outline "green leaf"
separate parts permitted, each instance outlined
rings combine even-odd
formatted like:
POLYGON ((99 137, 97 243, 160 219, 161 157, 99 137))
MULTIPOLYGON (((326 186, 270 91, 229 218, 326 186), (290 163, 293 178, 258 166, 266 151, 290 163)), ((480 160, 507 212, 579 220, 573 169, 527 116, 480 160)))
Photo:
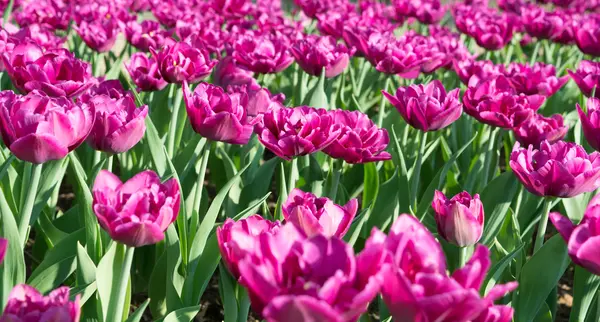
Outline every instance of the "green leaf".
POLYGON ((567 254, 567 248, 561 236, 557 234, 545 243, 541 249, 533 255, 529 261, 524 264, 519 277, 519 291, 515 305, 515 322, 530 322, 535 318, 538 312, 543 306, 547 296, 556 285, 566 269, 570 261, 567 254))
POLYGON ((364 209, 370 205, 371 203, 375 201, 378 195, 379 189, 379 175, 375 163, 372 162, 364 164, 364 188, 362 198, 362 208, 364 209))
POLYGON ((573 221, 579 222, 582 218, 590 198, 592 194, 588 193, 583 194, 569 198, 562 198, 562 202, 564 207, 566 211, 566 215, 573 221))
POLYGON ((63 179, 68 163, 67 158, 59 160, 51 161, 45 163, 43 169, 34 205, 31 216, 30 224, 34 224, 37 220, 39 215, 44 208, 51 197, 56 185, 60 185, 63 179))
POLYGON ((145 146, 149 147, 150 154, 156 170, 159 176, 162 177, 164 176, 167 170, 167 160, 165 155, 163 151, 165 147, 162 141, 158 135, 158 133, 152 121, 148 116, 145 120, 146 127, 146 131, 144 136, 145 146))
POLYGON ((5 256, 4 261, 0 266, 0 295, 0 312, 2 311, 8 299, 9 294, 14 286, 25 281, 26 272, 22 246, 20 243, 21 239, 19 235, 17 226, 13 214, 8 205, 4 193, 0 192, 0 236, 8 240, 8 245, 5 256))
POLYGON ((237 322, 238 308, 236 296, 236 292, 235 287, 236 283, 227 270, 223 264, 219 264, 219 291, 222 301, 223 305, 224 317, 224 322, 237 322))
POLYGON ((121 281, 125 278, 129 279, 131 263, 131 259, 134 249, 114 241, 105 255, 101 259, 96 272, 96 279, 99 297, 105 322, 121 322, 113 320, 115 316, 121 317, 123 314, 124 303, 122 301, 126 300, 126 295, 121 292, 128 292, 128 287, 121 288, 121 281), (126 272, 123 268, 127 268, 126 272))
POLYGON ((242 190, 240 198, 240 205, 248 205, 267 193, 270 187, 275 168, 280 162, 280 158, 272 158, 261 165, 256 172, 256 174, 250 183, 245 185, 242 190))
POLYGON ((71 289, 70 292, 70 297, 71 301, 74 301, 79 294, 80 297, 80 305, 82 306, 87 303, 88 300, 95 294, 97 290, 97 286, 95 281, 89 284, 77 286, 71 289))
POLYGON ((126 321, 127 322, 138 322, 142 319, 144 312, 146 309, 150 301, 150 299, 147 299, 132 313, 126 321))
POLYGON ((200 305, 195 305, 197 306, 192 306, 176 310, 170 313, 164 318, 163 322, 190 322, 198 313, 200 309, 200 305))
POLYGON ((485 188, 481 194, 481 201, 484 206, 485 220, 484 229, 480 243, 490 246, 493 243, 494 239, 499 232, 505 219, 506 214, 517 191, 519 186, 519 183, 512 172, 506 172, 501 175, 493 179, 485 188), (498 193, 500 191, 503 193, 498 193))
POLYGON ((94 263, 88 255, 83 246, 78 242, 77 245, 77 284, 80 285, 90 284, 96 280, 96 267, 94 263))
POLYGON ((325 73, 324 69, 318 80, 308 93, 304 100, 303 105, 319 108, 329 109, 328 99, 325 90, 325 73))
POLYGON ((354 247, 355 244, 359 237, 361 232, 364 225, 368 220, 370 216, 371 211, 372 207, 367 207, 369 208, 364 209, 356 216, 347 233, 344 237, 344 239, 350 246, 354 247))
POLYGON ((512 252, 505 256, 490 269, 487 275, 485 282, 483 283, 484 287, 484 294, 486 294, 495 286, 510 263, 523 249, 524 245, 520 245, 520 246, 513 250, 512 252))
POLYGON ((399 190, 398 170, 396 170, 390 179, 382 184, 369 219, 367 227, 367 231, 370 231, 372 227, 377 227, 382 230, 385 230, 397 214, 398 198, 398 193, 405 193, 399 190))
POLYGON ((600 285, 600 276, 591 273, 584 268, 576 264, 575 271, 573 293, 573 305, 572 307, 569 322, 585 322, 586 317, 595 295, 600 285))
POLYGON ((268 192, 268 193, 261 198, 261 199, 254 201, 254 203, 249 206, 245 209, 240 212, 236 217, 247 217, 251 215, 256 214, 257 211, 261 206, 268 198, 271 194, 271 192, 268 192))

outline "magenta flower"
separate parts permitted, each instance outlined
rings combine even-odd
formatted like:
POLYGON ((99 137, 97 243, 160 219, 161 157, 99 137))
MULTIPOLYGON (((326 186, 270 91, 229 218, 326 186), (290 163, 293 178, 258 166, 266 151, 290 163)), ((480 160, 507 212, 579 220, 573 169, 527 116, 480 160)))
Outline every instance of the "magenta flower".
POLYGON ((332 115, 334 124, 341 125, 341 135, 322 151, 335 159, 342 159, 351 164, 391 160, 391 155, 385 151, 389 143, 389 138, 387 130, 378 128, 369 118, 368 116, 358 111, 334 110, 328 113, 332 115))
POLYGON ((247 115, 250 119, 256 119, 256 117, 263 114, 273 108, 283 108, 283 104, 285 100, 285 95, 283 94, 272 95, 268 89, 249 85, 235 86, 231 85, 226 88, 229 95, 235 95, 242 96, 238 99, 241 101, 246 101, 243 96, 247 96, 247 103, 245 104, 247 115))
POLYGON ((145 53, 136 52, 131 56, 129 64, 124 65, 138 89, 138 91, 157 91, 161 90, 169 84, 162 78, 157 64, 153 57, 148 57, 145 53))
POLYGON ((239 262, 245 255, 253 253, 258 243, 257 238, 262 235, 274 235, 280 228, 282 224, 278 221, 273 222, 263 218, 259 215, 253 215, 247 218, 237 221, 237 222, 229 218, 221 226, 217 228, 216 234, 220 251, 224 262, 229 270, 237 280, 240 276, 238 266, 239 262))
POLYGON ((254 124, 249 120, 245 106, 247 102, 247 95, 229 95, 220 87, 202 82, 195 89, 193 93, 191 93, 185 81, 183 86, 185 106, 192 126, 195 131, 208 139, 215 141, 221 141, 233 144, 247 144, 253 131, 254 124))
POLYGON ((577 227, 572 223, 570 219, 558 213, 550 213, 550 219, 560 234, 567 243, 569 255, 573 262, 594 274, 600 275, 600 257, 597 250, 600 242, 600 195, 596 195, 590 202, 585 211, 583 218, 577 227))
POLYGON ((118 20, 115 18, 110 18, 93 21, 91 22, 83 21, 76 26, 74 28, 89 48, 98 52, 107 52, 111 50, 120 31, 118 20))
POLYGON ((295 42, 290 50, 300 67, 307 73, 314 76, 319 76, 325 68, 325 76, 330 78, 341 74, 348 65, 350 56, 354 53, 353 49, 350 50, 342 44, 338 44, 334 38, 329 36, 322 36, 308 35, 305 37, 295 42))
POLYGON ((522 21, 525 29, 530 36, 540 39, 549 39, 555 34, 556 30, 562 28, 562 26, 557 24, 563 21, 552 19, 551 14, 546 12, 543 7, 533 6, 526 6, 522 11, 523 17, 522 21))
POLYGON ((576 104, 577 109, 582 126, 582 129, 587 142, 589 143, 591 147, 600 152, 600 100, 594 97, 587 99, 586 106, 586 111, 584 112, 579 104, 576 104))
POLYGON ((600 63, 595 62, 586 60, 582 60, 579 64, 578 68, 575 72, 568 70, 569 74, 584 95, 590 97, 596 88, 595 97, 600 98, 600 63))
POLYGON ((321 234, 329 237, 333 236, 341 238, 346 234, 356 214, 358 207, 358 203, 357 199, 352 199, 344 206, 340 206, 336 204, 331 200, 325 197, 317 198, 314 194, 295 188, 290 193, 287 199, 282 206, 282 212, 286 222, 290 222, 297 226, 298 229, 303 232, 309 237, 321 234))
POLYGON ((125 28, 125 34, 128 42, 136 48, 142 51, 149 51, 150 47, 158 49, 162 47, 166 38, 170 37, 171 33, 162 29, 159 23, 153 20, 145 20, 140 23, 133 21, 128 22, 125 28))
POLYGON ((413 127, 423 131, 434 131, 445 128, 458 119, 462 113, 462 105, 459 98, 459 89, 455 89, 447 93, 440 80, 435 80, 426 85, 411 85, 407 87, 401 87, 397 89, 395 96, 383 91, 381 91, 391 104, 395 107, 406 122, 413 127))
POLYGON ((342 39, 343 35, 344 26, 348 18, 348 13, 342 10, 330 10, 329 12, 317 14, 317 18, 318 22, 317 27, 321 34, 334 37, 336 39, 342 39))
POLYGON ((14 17, 20 27, 25 27, 34 24, 41 24, 46 25, 54 29, 66 30, 68 28, 71 18, 70 1, 58 0, 39 0, 37 1, 30 1, 23 4, 19 10, 14 11, 14 17))
POLYGON ((171 223, 175 221, 179 212, 180 200, 180 190, 176 179, 171 179, 163 183, 155 172, 148 170, 139 173, 124 183, 114 174, 103 169, 97 176, 92 191, 94 199, 93 208, 101 227, 116 241, 132 247, 139 247, 154 244, 164 239, 164 232, 171 223))
POLYGON ((115 100, 131 94, 130 92, 125 90, 121 84, 119 80, 103 80, 89 88, 86 92, 79 97, 77 101, 87 103, 94 97, 99 95, 103 95, 115 100))
POLYGON ((264 114, 260 122, 256 124, 255 128, 259 141, 268 149, 281 158, 290 161, 293 157, 311 154, 322 150, 335 141, 339 136, 341 132, 341 125, 334 123, 333 116, 323 109, 312 108, 307 106, 299 106, 301 107, 290 108, 284 107, 274 108, 264 114))
POLYGON ((287 45, 284 41, 268 34, 251 33, 240 35, 235 41, 233 45, 233 51, 232 56, 235 60, 236 64, 253 72, 262 74, 273 73, 277 73, 289 67, 293 62, 293 57, 289 54, 287 45))
POLYGON ((556 77, 556 70, 553 65, 537 62, 532 65, 521 63, 513 63, 508 64, 504 73, 507 78, 519 94, 520 93, 527 95, 533 95, 537 94, 549 97, 555 94, 568 80, 568 76, 556 77))
POLYGON ((7 72, 16 88, 25 93, 35 90, 39 90, 50 96, 60 97, 61 96, 72 98, 77 96, 94 84, 90 82, 91 78, 91 68, 89 64, 78 59, 71 53, 64 49, 57 49, 44 53, 41 48, 32 43, 24 43, 15 47, 11 53, 4 53, 3 59, 7 72))
POLYGON ((80 301, 80 296, 77 295, 74 302, 69 301, 69 287, 61 287, 54 290, 47 295, 49 296, 43 296, 39 291, 32 287, 24 284, 21 284, 14 287, 10 293, 4 312, 0 318, 1 322, 57 321, 66 322, 78 322, 81 314, 80 301))
POLYGON ((241 68, 237 66, 234 60, 230 55, 221 59, 215 67, 214 71, 213 80, 214 84, 221 87, 226 88, 231 85, 237 86, 238 85, 247 85, 253 88, 260 87, 257 82, 254 78, 252 72, 241 68))
POLYGON ((353 5, 349 1, 345 0, 294 0, 294 3, 299 7, 300 7, 305 15, 310 18, 316 18, 318 14, 322 13, 326 13, 332 10, 338 9, 347 12, 354 10, 353 5))
POLYGON ((159 67, 160 73, 165 81, 172 83, 181 83, 185 81, 189 83, 196 83, 207 77, 211 72, 212 68, 216 65, 217 61, 211 59, 207 50, 201 47, 195 47, 185 42, 176 42, 172 39, 167 39, 164 46, 158 51, 152 47, 150 49, 159 67))
POLYGON ((531 95, 517 94, 507 79, 503 76, 497 76, 478 83, 471 81, 467 90, 463 98, 464 108, 465 112, 479 121, 493 126, 511 129, 518 126, 531 117, 537 111, 544 101, 544 97, 539 95, 531 95))
POLYGON ((35 90, 25 96, 16 95, 11 91, 0 91, 0 129, 4 143, 18 159, 32 163, 40 164, 50 160, 60 160, 77 147, 86 139, 94 121, 94 108, 86 104, 76 104, 64 97, 54 98, 48 97, 35 90))
POLYGON ((549 143, 554 143, 564 138, 568 131, 568 127, 564 123, 563 117, 559 114, 555 114, 550 117, 545 117, 536 113, 526 121, 513 129, 514 136, 520 143, 527 147, 532 144, 535 148, 539 148, 541 142, 546 141, 549 143))
POLYGON ((574 143, 561 141, 551 144, 545 141, 540 146, 539 150, 530 145, 528 149, 520 148, 519 143, 515 144, 510 160, 510 166, 517 177, 528 191, 539 196, 548 196, 566 198, 574 197, 582 193, 594 191, 600 186, 600 153, 594 152, 588 155, 584 148, 574 143))
POLYGON ((14 41, 18 41, 20 43, 26 42, 28 41, 33 42, 43 49, 44 51, 48 51, 53 49, 62 47, 66 39, 59 37, 51 30, 47 29, 46 25, 33 24, 26 27, 20 29, 15 33, 10 36, 14 38, 13 42, 14 41))
POLYGON ((448 9, 441 4, 440 0, 394 0, 392 2, 396 15, 400 17, 413 17, 423 24, 437 24, 442 19, 448 9))
POLYGON ((246 0, 213 0, 208 2, 212 3, 212 8, 217 12, 223 15, 223 16, 235 18, 236 17, 242 17, 249 13, 252 8, 252 1, 246 0))
POLYGON ((591 55, 595 57, 600 57, 600 18, 595 17, 592 15, 587 15, 579 18, 578 22, 575 26, 575 40, 577 45, 581 51, 585 54, 591 55))
POLYGON ((436 190, 432 204, 434 210, 438 233, 446 240, 460 247, 471 246, 476 244, 482 236, 484 221, 484 209, 478 194, 476 194, 472 197, 468 192, 464 191, 456 195, 449 199, 440 191, 436 190))
POLYGON ((453 66, 454 71, 455 71, 463 84, 468 85, 472 76, 477 78, 472 82, 478 83, 489 78, 500 75, 504 73, 504 65, 495 65, 492 61, 486 60, 479 61, 472 59, 469 59, 461 61, 456 61, 453 66))
POLYGON ((396 39, 392 33, 383 33, 375 32, 370 35, 368 39, 368 49, 366 57, 378 71, 388 74, 398 74, 404 78, 412 79, 418 76, 421 66, 425 59, 421 53, 417 51, 414 45, 404 39, 396 39))
POLYGON ((503 13, 499 13, 489 9, 471 9, 465 10, 463 6, 462 9, 455 10, 455 16, 457 28, 462 32, 474 38, 479 46, 489 50, 497 50, 502 48, 511 41, 515 27, 513 19, 507 14, 503 13))
POLYGON ((5 238, 0 238, 0 263, 1 265, 3 261, 8 247, 8 240, 4 239, 5 238))

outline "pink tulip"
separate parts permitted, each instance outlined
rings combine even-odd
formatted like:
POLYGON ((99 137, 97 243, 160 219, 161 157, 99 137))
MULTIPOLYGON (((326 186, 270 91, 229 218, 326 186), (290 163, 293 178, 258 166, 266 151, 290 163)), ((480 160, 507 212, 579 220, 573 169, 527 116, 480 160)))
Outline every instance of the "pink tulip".
POLYGON ((585 211, 584 216, 578 226, 574 225, 569 218, 563 216, 559 213, 550 213, 550 219, 560 234, 567 243, 569 255, 575 264, 579 265, 594 274, 600 275, 600 257, 597 251, 600 241, 600 195, 596 195, 590 202, 585 211))
POLYGON ((25 96, 16 95, 11 91, 0 92, 0 129, 4 143, 18 159, 33 163, 39 164, 52 160, 60 160, 77 147, 86 139, 94 121, 94 108, 86 104, 76 104, 64 97, 54 98, 48 97, 35 90, 25 96))
POLYGON ((477 79, 471 80, 463 98, 464 108, 465 112, 483 123, 498 127, 511 129, 520 125, 532 116, 537 111, 544 101, 544 97, 539 95, 531 95, 517 94, 507 78, 503 76, 497 76, 477 83, 477 79))
POLYGON ((3 261, 7 251, 8 245, 8 240, 4 239, 5 238, 0 238, 0 263, 1 265, 3 261))
POLYGON ((71 18, 70 1, 60 0, 38 0, 25 2, 21 7, 20 10, 14 11, 14 17, 19 26, 24 27, 34 24, 41 24, 46 25, 54 29, 66 30, 68 28, 71 18))
POLYGON ((333 116, 334 123, 341 125, 341 135, 322 151, 335 159, 342 159, 346 162, 353 164, 360 163, 383 161, 391 159, 391 155, 385 151, 389 143, 389 138, 387 130, 378 128, 366 115, 358 111, 334 110, 328 113, 333 116))
POLYGON ((488 50, 497 50, 502 48, 511 41, 515 27, 513 19, 507 13, 500 13, 490 9, 474 8, 466 7, 461 7, 455 11, 455 16, 457 28, 462 32, 474 38, 478 45, 488 50))
POLYGON ((311 154, 322 150, 335 141, 339 136, 341 132, 341 125, 334 123, 333 116, 323 109, 318 109, 305 106, 290 108, 284 107, 274 108, 264 114, 262 119, 255 127, 255 133, 257 133, 259 141, 268 149, 281 158, 290 161, 293 157, 311 154))
POLYGON ((220 87, 202 82, 195 89, 192 94, 189 89, 185 81, 183 86, 185 106, 191 123, 194 130, 201 135, 213 141, 221 141, 233 144, 247 144, 252 134, 254 125, 248 117, 246 107, 248 98, 246 94, 238 95, 229 95, 220 87))
POLYGON ((417 77, 419 73, 422 64, 425 60, 421 52, 417 51, 413 44, 408 41, 406 37, 401 39, 396 39, 392 33, 383 33, 375 32, 370 35, 368 39, 368 47, 367 58, 376 69, 381 72, 387 74, 398 74, 404 78, 412 79, 417 77))
POLYGON ((322 13, 326 13, 330 11, 335 9, 339 9, 348 12, 354 10, 353 5, 349 1, 345 0, 294 0, 295 4, 300 7, 305 15, 310 18, 316 18, 318 14, 322 13))
POLYGON ((169 84, 161 76, 158 65, 153 57, 147 57, 145 53, 136 52, 131 56, 129 64, 124 65, 137 87, 138 91, 157 91, 161 90, 169 84))
POLYGON ((83 21, 76 26, 74 28, 88 47, 97 52, 107 52, 111 50, 120 31, 118 21, 115 17, 93 21, 91 22, 83 21))
POLYGON ((11 53, 4 53, 3 59, 7 72, 16 88, 23 92, 27 93, 33 90, 40 90, 48 95, 57 97, 64 96, 71 98, 75 97, 84 92, 88 88, 93 85, 90 81, 91 79, 91 68, 89 64, 78 59, 71 53, 64 49, 57 49, 44 53, 40 47, 32 43, 25 43, 17 45, 11 53))
POLYGON ((479 240, 483 232, 484 218, 484 209, 478 194, 475 194, 472 198, 470 194, 464 191, 449 199, 440 191, 436 190, 432 204, 432 208, 434 209, 438 232, 444 239, 456 245, 462 247, 475 245, 479 240))
POLYGON ((443 17, 446 14, 447 8, 441 4, 440 0, 394 0, 392 3, 396 12, 396 16, 413 17, 423 24, 437 24, 443 17))
POLYGON ((284 40, 280 39, 268 34, 252 33, 248 33, 239 36, 235 41, 233 45, 233 51, 232 55, 237 65, 245 68, 253 72, 262 74, 273 73, 277 73, 289 67, 293 62, 293 57, 289 54, 287 45, 284 40))
POLYGON ((356 214, 358 207, 357 199, 352 199, 344 206, 340 206, 336 204, 331 200, 325 197, 317 198, 314 194, 295 188, 290 193, 287 199, 282 206, 283 215, 286 221, 295 224, 299 230, 303 232, 309 237, 321 234, 329 237, 333 236, 341 238, 346 234, 356 214))
POLYGON ((528 191, 539 196, 548 196, 564 198, 570 198, 586 192, 590 192, 600 187, 600 153, 594 152, 588 155, 584 148, 574 143, 559 141, 553 144, 543 141, 539 150, 535 149, 530 145, 528 149, 520 148, 519 143, 515 144, 510 159, 510 166, 517 177, 528 191))
POLYGON ((541 142, 546 141, 549 143, 554 143, 564 138, 568 131, 568 127, 564 123, 563 117, 559 114, 555 114, 550 117, 545 117, 537 113, 519 126, 514 128, 513 131, 516 139, 525 146, 533 145, 535 149, 540 147, 541 142))
POLYGON ((130 92, 125 90, 121 84, 120 80, 102 80, 96 84, 91 87, 77 99, 78 102, 82 102, 87 103, 94 97, 100 95, 104 95, 112 99, 119 99, 127 95, 131 95, 130 92))
POLYGON ((594 97, 592 97, 587 99, 586 107, 586 111, 584 112, 579 104, 576 104, 577 109, 581 123, 584 135, 587 141, 595 150, 600 151, 600 100, 594 97))
POLYGON ((582 52, 589 55, 596 57, 600 57, 600 18, 591 15, 587 15, 580 18, 578 23, 575 26, 575 40, 577 45, 582 52))
POLYGON ((238 266, 240 260, 244 258, 247 254, 251 254, 255 251, 255 247, 258 246, 258 237, 262 235, 274 235, 280 228, 282 224, 278 221, 273 222, 263 218, 259 215, 253 215, 247 218, 237 221, 237 222, 229 218, 224 222, 222 226, 218 227, 216 233, 220 251, 224 262, 229 270, 237 280, 240 276, 238 266))
POLYGON ((10 293, 4 312, 0 318, 0 322, 24 322, 37 321, 44 322, 49 321, 72 322, 78 322, 81 314, 80 301, 80 296, 77 295, 74 302, 69 301, 69 287, 61 287, 54 290, 47 295, 49 296, 43 296, 39 291, 32 287, 24 284, 21 284, 14 287, 10 293))
POLYGON ((506 68, 504 74, 512 85, 516 89, 517 93, 522 93, 526 95, 542 95, 546 97, 549 97, 555 94, 568 80, 568 76, 556 77, 556 70, 554 66, 550 64, 546 64, 538 62, 532 65, 521 63, 516 63, 512 62, 506 68))
POLYGON ((227 56, 220 60, 215 67, 214 71, 213 80, 214 84, 221 87, 226 88, 231 85, 247 85, 252 88, 260 87, 257 82, 254 78, 252 72, 241 68, 237 66, 234 60, 231 56, 227 56))
POLYGON ((434 131, 445 128, 458 119, 462 113, 462 105, 459 98, 459 89, 455 89, 447 93, 441 81, 435 80, 426 85, 411 85, 407 87, 401 87, 397 89, 395 96, 382 91, 383 94, 388 100, 398 111, 406 122, 413 127, 423 131, 434 131))
MULTIPOLYGON (((20 43, 20 41, 11 35, 5 30, 0 30, 0 56, 4 56, 5 54, 9 55, 13 52, 14 47, 20 43)), ((2 59, 0 59, 0 71, 5 71, 6 69, 4 65, 4 63, 2 59)))
POLYGON ((170 37, 171 33, 162 29, 159 23, 153 20, 145 20, 140 23, 132 21, 126 24, 125 30, 125 34, 128 42, 136 48, 142 51, 149 51, 150 47, 158 49, 162 47, 166 38, 170 37))
POLYGON ((590 97, 595 90, 595 97, 600 98, 600 63, 595 62, 586 60, 582 60, 579 64, 578 68, 575 72, 568 70, 569 74, 584 95, 590 97))
POLYGON ((466 85, 468 85, 471 78, 476 77, 474 82, 482 81, 504 73, 504 65, 495 65, 492 61, 486 60, 479 61, 472 59, 466 59, 468 60, 459 61, 455 62, 453 66, 454 71, 456 72, 462 82, 466 85))
POLYGON ((139 247, 154 244, 164 239, 164 232, 171 223, 175 221, 179 212, 180 200, 180 190, 176 179, 171 179, 163 183, 155 172, 148 170, 139 173, 124 183, 115 175, 103 169, 97 176, 92 191, 94 199, 93 208, 101 227, 116 241, 132 247, 139 247))
POLYGON ((20 43, 29 41, 34 43, 41 47, 44 51, 48 51, 57 48, 63 47, 63 46, 67 38, 62 38, 57 36, 53 31, 48 29, 46 25, 33 24, 26 27, 19 29, 19 31, 10 36, 20 43))
POLYGON ((334 37, 336 39, 341 39, 343 35, 344 25, 348 18, 348 13, 343 10, 334 9, 324 13, 317 14, 317 18, 318 22, 317 27, 321 34, 334 37))
POLYGON ((214 10, 219 13, 226 17, 231 17, 233 18, 238 17, 242 17, 246 15, 251 11, 252 7, 252 1, 246 0, 211 0, 209 2, 214 10))
POLYGON ((246 101, 243 96, 247 96, 247 102, 245 106, 246 108, 247 116, 252 120, 256 119, 256 117, 263 114, 273 108, 283 108, 285 99, 285 95, 283 94, 272 95, 268 89, 258 86, 256 87, 252 85, 234 86, 231 85, 226 88, 230 96, 235 95, 240 96, 239 100, 242 102, 246 101))
POLYGON ((333 37, 309 35, 295 42, 291 48, 291 52, 299 66, 307 73, 314 76, 319 76, 325 68, 325 76, 331 78, 341 74, 348 65, 350 56, 352 56, 355 50, 349 49, 342 44, 337 44, 333 37))
POLYGON ((211 59, 207 50, 201 47, 195 47, 186 42, 176 42, 172 39, 167 39, 164 46, 159 50, 150 47, 150 49, 159 67, 160 73, 164 80, 170 83, 181 83, 186 80, 189 83, 196 83, 207 77, 211 72, 217 61, 211 59))

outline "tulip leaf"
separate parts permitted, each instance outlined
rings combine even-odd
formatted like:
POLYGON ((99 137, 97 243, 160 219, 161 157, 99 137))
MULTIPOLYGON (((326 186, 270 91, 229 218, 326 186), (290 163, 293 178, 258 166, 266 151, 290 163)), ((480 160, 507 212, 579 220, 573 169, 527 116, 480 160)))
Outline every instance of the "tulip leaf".
POLYGON ((62 181, 68 165, 68 160, 66 159, 51 161, 45 163, 43 169, 38 188, 34 205, 31 216, 30 223, 32 225, 36 222, 41 212, 46 206, 48 201, 51 197, 57 185, 59 185, 62 181))
POLYGON ((398 170, 396 170, 390 179, 381 185, 379 194, 374 204, 367 226, 367 231, 370 231, 372 227, 377 227, 383 231, 387 228, 398 215, 398 194, 403 192, 399 190, 398 170))
POLYGON ((597 290, 600 285, 600 276, 593 274, 584 268, 576 264, 575 271, 573 293, 573 305, 572 307, 569 322, 585 322, 585 320, 597 290))
POLYGON ((379 176, 377 168, 374 162, 364 164, 364 188, 362 198, 362 208, 364 209, 370 205, 371 203, 375 201, 378 195, 380 185, 379 182, 379 176))
POLYGON ((368 220, 370 216, 372 207, 367 208, 362 210, 357 214, 348 231, 344 237, 344 239, 349 245, 353 247, 360 236, 360 234, 363 230, 363 226, 368 220))
POLYGON ((588 203, 592 194, 590 193, 585 193, 583 194, 569 198, 562 198, 562 202, 564 207, 566 211, 566 215, 573 221, 579 222, 582 218, 588 203))
POLYGON ((165 154, 163 153, 164 145, 162 141, 158 135, 158 133, 152 121, 148 116, 145 120, 146 126, 146 131, 144 137, 145 144, 149 149, 154 166, 159 176, 162 177, 164 176, 167 170, 167 160, 165 154))
POLYGON ((221 262, 219 265, 219 291, 222 301, 223 305, 224 317, 224 322, 237 322, 238 308, 235 289, 236 283, 225 267, 221 262))
POLYGON ((0 311, 1 313, 8 299, 9 294, 14 286, 25 281, 26 271, 23 250, 20 243, 21 239, 19 235, 16 221, 12 212, 9 207, 4 194, 0 190, 0 236, 8 240, 8 244, 3 263, 0 266, 0 295, 0 311))
POLYGON ((274 172, 276 167, 282 160, 278 158, 272 158, 261 165, 256 172, 256 175, 252 179, 252 181, 244 186, 241 193, 240 200, 240 205, 248 205, 262 196, 269 190, 274 172))
POLYGON ((522 244, 510 253, 502 258, 501 260, 491 267, 488 273, 485 282, 481 285, 484 285, 484 295, 488 293, 496 284, 500 279, 505 270, 513 259, 523 250, 524 244, 522 244))
POLYGON ((480 241, 481 243, 489 246, 493 243, 494 239, 499 232, 506 217, 506 214, 517 191, 519 186, 519 183, 512 172, 506 172, 501 175, 493 179, 485 188, 481 194, 481 201, 484 207, 485 221, 484 230, 480 241), (502 193, 497 192, 502 191, 502 193))
POLYGON ((243 218, 256 214, 257 211, 261 206, 268 198, 271 194, 271 192, 268 192, 268 193, 261 198, 261 199, 253 201, 253 203, 239 213, 235 218, 243 218))
POLYGON ((192 306, 179 309, 172 312, 167 315, 161 322, 189 322, 193 320, 200 310, 200 305, 195 305, 197 306, 192 306))
POLYGON ((523 267, 519 276, 519 292, 516 298, 515 307, 515 322, 529 322, 533 320, 543 306, 548 295, 557 284, 560 278, 565 271, 570 261, 567 254, 567 247, 561 236, 557 234, 545 243, 539 251, 535 253, 523 267))
POLYGON ((77 284, 80 285, 89 284, 95 281, 96 277, 96 267, 94 263, 86 252, 84 247, 78 242, 77 245, 77 269, 76 273, 77 277, 77 284))
POLYGON ((317 108, 329 109, 328 98, 325 89, 325 82, 326 78, 324 69, 319 78, 315 83, 304 99, 302 104, 305 105, 317 108))
POLYGON ((146 309, 150 301, 149 297, 133 312, 125 322, 140 322, 146 309))

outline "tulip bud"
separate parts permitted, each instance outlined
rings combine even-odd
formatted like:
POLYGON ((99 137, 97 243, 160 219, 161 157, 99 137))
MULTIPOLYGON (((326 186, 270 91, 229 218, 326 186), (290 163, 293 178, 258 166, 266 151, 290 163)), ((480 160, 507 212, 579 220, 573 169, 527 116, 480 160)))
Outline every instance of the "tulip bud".
POLYGON ((147 57, 145 53, 136 52, 131 56, 129 64, 126 64, 126 68, 139 91, 158 91, 163 89, 168 84, 162 77, 158 69, 158 65, 153 57, 147 57))
POLYGON ((590 97, 595 89, 595 97, 600 98, 600 63, 595 62, 586 60, 582 60, 579 65, 575 72, 568 70, 568 72, 571 77, 585 96, 590 97))
POLYGON ((436 190, 432 204, 435 213, 435 217, 439 234, 446 240, 461 247, 475 245, 481 237, 483 231, 484 217, 484 208, 477 193, 472 197, 466 192, 462 192, 448 200, 442 192, 436 190))
POLYGON ((164 239, 164 232, 172 222, 176 220, 180 208, 180 192, 178 183, 174 178, 162 183, 155 172, 149 170, 139 173, 123 184, 117 176, 103 169, 97 176, 92 190, 93 196, 93 209, 98 219, 100 226, 116 241, 132 247, 139 247, 154 244, 164 239))
POLYGON ((10 293, 6 306, 3 313, 0 317, 0 321, 7 322, 49 321, 72 322, 78 322, 81 314, 80 301, 80 296, 77 295, 74 302, 69 301, 69 287, 61 287, 52 291, 48 296, 43 296, 39 291, 32 287, 24 284, 21 284, 14 287, 10 293))
POLYGON ((568 131, 568 127, 564 123, 563 117, 559 114, 555 114, 548 118, 536 113, 536 114, 520 125, 514 128, 513 131, 517 140, 525 146, 533 145, 534 147, 538 148, 543 141, 548 141, 550 144, 563 139, 568 131))

